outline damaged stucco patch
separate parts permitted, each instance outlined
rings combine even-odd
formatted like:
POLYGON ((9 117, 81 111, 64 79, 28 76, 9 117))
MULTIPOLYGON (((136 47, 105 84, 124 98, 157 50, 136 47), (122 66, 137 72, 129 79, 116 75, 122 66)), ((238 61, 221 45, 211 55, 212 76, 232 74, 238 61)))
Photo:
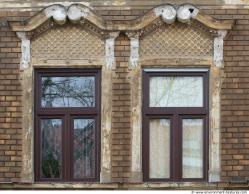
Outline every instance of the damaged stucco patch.
POLYGON ((219 30, 217 35, 218 36, 214 38, 214 62, 215 66, 220 67, 222 66, 223 62, 223 49, 224 39, 227 34, 227 31, 223 30, 219 30))
POLYGON ((110 69, 105 66, 103 66, 102 71, 102 77, 101 86, 102 95, 101 100, 102 98, 101 105, 101 141, 101 167, 100 182, 111 182, 111 137, 112 109, 112 105, 111 107, 112 101, 112 79, 113 75, 112 69, 110 69))
POLYGON ((221 88, 223 81, 222 75, 223 73, 222 66, 218 66, 213 65, 210 71, 210 128, 209 132, 210 136, 209 145, 210 150, 209 155, 210 160, 209 165, 209 182, 219 182, 221 177, 221 157, 220 153, 221 147, 221 140, 220 136, 221 132, 221 123, 220 125, 221 119, 220 112, 222 111, 220 110, 221 104, 221 88))
POLYGON ((131 182, 141 182, 142 180, 142 152, 141 148, 142 140, 142 116, 141 112, 142 102, 142 95, 141 97, 142 91, 142 70, 140 65, 139 65, 132 68, 132 71, 129 72, 130 81, 131 89, 131 105, 132 119, 131 117, 132 123, 131 127, 132 133, 132 140, 131 144, 132 150, 132 156, 131 175, 131 182))
POLYGON ((33 90, 33 85, 34 81, 33 76, 33 71, 31 67, 30 67, 24 71, 21 72, 21 84, 22 88, 26 88, 22 90, 22 111, 23 115, 22 130, 23 128, 22 137, 23 142, 22 145, 22 152, 23 150, 22 159, 22 160, 21 182, 25 182, 29 183, 34 181, 34 165, 33 167, 34 160, 33 151, 34 145, 33 141, 34 133, 34 122, 33 114, 34 116, 33 95, 34 95, 33 90))
POLYGON ((18 32, 16 33, 19 39, 20 38, 21 40, 21 49, 22 53, 20 65, 20 69, 23 70, 29 67, 30 59, 30 41, 25 32, 18 32))

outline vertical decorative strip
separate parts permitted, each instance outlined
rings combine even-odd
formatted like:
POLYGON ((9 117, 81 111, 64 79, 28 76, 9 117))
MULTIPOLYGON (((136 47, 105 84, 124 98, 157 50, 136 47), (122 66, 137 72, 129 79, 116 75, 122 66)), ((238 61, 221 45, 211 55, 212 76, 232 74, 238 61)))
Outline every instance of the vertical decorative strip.
POLYGON ((218 36, 214 38, 214 62, 215 66, 220 67, 222 66, 223 62, 223 45, 224 39, 227 33, 227 31, 225 30, 219 30, 218 32, 218 36))
POLYGON ((17 36, 21 39, 21 48, 22 54, 20 66, 20 69, 23 70, 27 69, 29 67, 30 59, 30 41, 25 32, 17 32, 17 36))
POLYGON ((112 69, 112 68, 115 64, 114 49, 115 43, 115 39, 119 36, 119 32, 111 32, 106 40, 105 48, 106 52, 106 64, 108 69, 112 69))
POLYGON ((130 67, 132 68, 136 68, 138 63, 139 57, 139 39, 140 33, 138 32, 129 32, 125 34, 129 37, 130 41, 130 67))
POLYGON ((210 107, 211 105, 210 113, 211 117, 209 118, 211 119, 210 126, 210 157, 209 162, 210 160, 209 167, 209 182, 219 182, 221 177, 221 134, 220 136, 221 130, 221 123, 220 125, 221 119, 221 99, 222 75, 222 68, 224 64, 223 57, 223 42, 225 37, 227 33, 225 30, 219 30, 218 32, 218 36, 214 38, 214 65, 211 69, 210 78, 212 89, 211 98, 211 102, 210 107))

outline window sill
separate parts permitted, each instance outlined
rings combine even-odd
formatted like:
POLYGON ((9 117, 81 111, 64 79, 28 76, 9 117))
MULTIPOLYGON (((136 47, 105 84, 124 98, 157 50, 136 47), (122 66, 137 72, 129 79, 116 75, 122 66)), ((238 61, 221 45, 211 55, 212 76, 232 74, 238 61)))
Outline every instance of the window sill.
POLYGON ((175 190, 180 190, 184 189, 185 190, 206 189, 210 190, 215 189, 248 189, 249 182, 245 182, 235 183, 227 182, 211 183, 195 182, 173 183, 136 183, 32 183, 0 183, 0 190, 24 189, 51 189, 74 190, 72 189, 79 190, 90 189, 97 190, 113 190, 132 189, 136 190, 138 189, 142 190, 153 189, 159 189, 164 190, 168 189, 175 190))

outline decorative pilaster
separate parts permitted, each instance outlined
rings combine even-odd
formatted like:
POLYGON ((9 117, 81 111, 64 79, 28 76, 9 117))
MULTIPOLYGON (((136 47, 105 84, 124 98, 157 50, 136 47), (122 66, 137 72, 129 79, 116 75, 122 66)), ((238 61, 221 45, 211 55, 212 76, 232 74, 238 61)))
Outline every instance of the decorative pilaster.
POLYGON ((220 67, 222 66, 223 62, 223 44, 225 36, 227 35, 227 31, 225 30, 220 30, 216 33, 218 33, 218 36, 214 38, 214 62, 215 66, 220 67))
POLYGON ((211 83, 212 87, 211 108, 211 114, 212 118, 215 118, 216 122, 211 122, 210 125, 210 157, 209 178, 209 182, 218 182, 220 181, 221 173, 221 123, 220 125, 221 119, 221 91, 223 79, 222 76, 222 68, 224 64, 223 57, 223 42, 225 37, 227 33, 225 30, 218 30, 216 36, 214 39, 214 66, 211 71, 212 78, 211 83))
POLYGON ((125 34, 129 37, 130 41, 130 67, 132 68, 136 68, 137 66, 137 65, 139 58, 139 39, 140 33, 138 32, 128 32, 125 34))
POLYGON ((106 54, 106 62, 107 68, 112 69, 112 68, 115 64, 114 49, 115 43, 115 39, 119 36, 119 32, 110 32, 107 39, 106 40, 105 48, 106 54))
POLYGON ((24 32, 17 32, 17 36, 21 39, 21 47, 22 55, 20 65, 20 69, 23 70, 24 70, 28 68, 30 64, 30 39, 28 38, 26 33, 24 32))

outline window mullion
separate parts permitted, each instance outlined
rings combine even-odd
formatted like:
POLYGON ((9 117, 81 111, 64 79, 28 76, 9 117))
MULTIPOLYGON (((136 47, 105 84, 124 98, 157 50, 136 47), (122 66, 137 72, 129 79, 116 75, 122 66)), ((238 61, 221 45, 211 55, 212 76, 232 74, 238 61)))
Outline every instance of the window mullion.
POLYGON ((179 181, 179 151, 180 153, 179 147, 180 149, 179 145, 180 141, 179 136, 179 115, 175 114, 177 115, 173 115, 173 124, 172 128, 173 133, 173 137, 171 145, 172 147, 172 163, 173 175, 172 180, 175 181, 179 181))

